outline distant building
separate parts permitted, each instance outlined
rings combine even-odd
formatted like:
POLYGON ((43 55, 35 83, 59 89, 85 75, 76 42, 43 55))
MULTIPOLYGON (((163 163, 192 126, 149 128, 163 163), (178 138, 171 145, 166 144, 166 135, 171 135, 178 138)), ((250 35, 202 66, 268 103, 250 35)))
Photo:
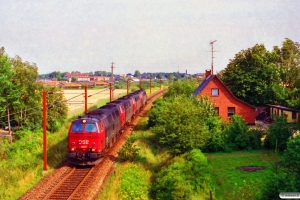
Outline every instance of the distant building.
POLYGON ((127 78, 132 78, 134 76, 130 73, 129 73, 127 74, 126 75, 127 78))
POLYGON ((203 95, 207 96, 216 104, 216 108, 217 112, 222 119, 226 121, 229 121, 231 115, 237 114, 241 116, 245 120, 247 124, 255 124, 256 108, 239 99, 235 97, 216 75, 211 75, 211 70, 206 70, 205 79, 198 87, 193 93, 194 96, 199 97, 203 95))
POLYGON ((67 73, 63 78, 68 80, 70 83, 73 77, 77 78, 77 81, 90 81, 90 78, 88 73, 72 73, 74 74, 67 73))

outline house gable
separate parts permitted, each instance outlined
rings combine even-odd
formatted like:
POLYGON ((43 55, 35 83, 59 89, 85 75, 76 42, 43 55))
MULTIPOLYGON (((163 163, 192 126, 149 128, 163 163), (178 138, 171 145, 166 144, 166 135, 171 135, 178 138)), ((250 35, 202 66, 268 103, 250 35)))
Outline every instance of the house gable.
POLYGON ((213 75, 209 75, 198 87, 192 94, 198 98, 203 95, 208 96, 215 104, 219 114, 225 121, 229 121, 229 116, 232 114, 237 114, 243 117, 244 120, 249 124, 255 124, 255 107, 252 106, 240 100, 233 95, 230 91, 222 82, 217 76, 213 75))

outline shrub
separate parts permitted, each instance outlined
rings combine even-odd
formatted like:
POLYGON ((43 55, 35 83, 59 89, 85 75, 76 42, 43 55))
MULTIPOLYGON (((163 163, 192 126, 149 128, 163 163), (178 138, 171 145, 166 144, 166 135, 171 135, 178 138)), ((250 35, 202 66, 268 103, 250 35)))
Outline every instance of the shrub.
POLYGON ((214 104, 211 103, 209 99, 204 97, 198 100, 194 97, 187 97, 183 95, 172 98, 167 98, 163 101, 159 101, 156 103, 151 111, 149 118, 149 124, 155 126, 151 129, 155 134, 157 139, 162 147, 168 150, 171 154, 176 155, 191 151, 193 149, 202 149, 211 136, 211 132, 216 132, 221 126, 220 118, 215 114, 214 104))
POLYGON ((206 123, 210 128, 210 137, 207 141, 205 145, 201 150, 204 152, 213 152, 224 151, 225 149, 226 144, 225 141, 225 132, 223 131, 222 130, 224 123, 222 123, 222 121, 217 118, 213 116, 207 119, 208 122, 206 123))
POLYGON ((237 115, 233 115, 232 117, 231 115, 231 122, 226 126, 225 127, 224 132, 226 138, 226 142, 229 149, 245 149, 249 143, 248 140, 243 137, 247 133, 249 129, 246 123, 241 116, 237 115))
POLYGON ((131 136, 127 136, 127 138, 126 142, 119 151, 118 154, 120 159, 125 161, 128 160, 134 160, 139 154, 138 155, 139 148, 133 143, 136 141, 138 136, 137 135, 133 135, 131 136))
POLYGON ((265 143, 265 147, 267 148, 276 149, 280 151, 284 151, 286 148, 286 144, 288 140, 288 139, 292 134, 287 122, 286 118, 282 116, 278 116, 280 117, 277 117, 274 123, 269 126, 269 132, 267 135, 265 143))
POLYGON ((300 135, 289 138, 286 144, 286 149, 282 156, 282 166, 275 165, 272 173, 267 183, 263 192, 263 199, 280 199, 278 195, 281 192, 299 192, 300 180, 300 167, 299 169, 300 161, 300 135))
POLYGON ((150 182, 149 184, 150 177, 150 173, 143 168, 142 166, 135 164, 129 164, 122 168, 124 168, 121 173, 120 184, 120 195, 121 199, 148 199, 148 192, 150 188, 150 182))
POLYGON ((153 186, 153 193, 155 193, 156 199, 161 199, 165 200, 172 199, 208 199, 210 194, 210 190, 213 190, 213 186, 209 168, 206 157, 202 153, 200 150, 196 149, 175 158, 157 174, 156 180, 153 186))
POLYGON ((177 81, 175 82, 169 87, 167 92, 163 95, 165 99, 166 98, 170 98, 169 97, 173 98, 178 96, 183 95, 189 98, 196 88, 197 88, 198 84, 196 81, 197 80, 188 80, 182 79, 184 80, 177 81))

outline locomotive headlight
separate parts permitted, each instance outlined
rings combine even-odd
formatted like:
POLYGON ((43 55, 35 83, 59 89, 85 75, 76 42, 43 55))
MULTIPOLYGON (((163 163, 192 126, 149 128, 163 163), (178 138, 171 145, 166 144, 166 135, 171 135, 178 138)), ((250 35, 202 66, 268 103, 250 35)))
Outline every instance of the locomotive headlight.
POLYGON ((75 149, 76 148, 71 148, 71 151, 74 151, 75 149))
POLYGON ((93 147, 92 152, 95 152, 95 149, 93 147))

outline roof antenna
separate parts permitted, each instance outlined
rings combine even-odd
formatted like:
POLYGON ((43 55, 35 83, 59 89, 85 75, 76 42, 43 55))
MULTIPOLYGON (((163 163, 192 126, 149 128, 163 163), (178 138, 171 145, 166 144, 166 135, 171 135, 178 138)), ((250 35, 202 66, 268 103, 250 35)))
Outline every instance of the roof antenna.
POLYGON ((216 52, 213 50, 213 46, 214 42, 218 41, 216 40, 213 41, 209 43, 212 45, 212 51, 211 49, 212 55, 212 61, 211 74, 212 76, 214 74, 213 70, 214 66, 213 64, 213 60, 214 56, 213 58, 213 52, 216 52))

